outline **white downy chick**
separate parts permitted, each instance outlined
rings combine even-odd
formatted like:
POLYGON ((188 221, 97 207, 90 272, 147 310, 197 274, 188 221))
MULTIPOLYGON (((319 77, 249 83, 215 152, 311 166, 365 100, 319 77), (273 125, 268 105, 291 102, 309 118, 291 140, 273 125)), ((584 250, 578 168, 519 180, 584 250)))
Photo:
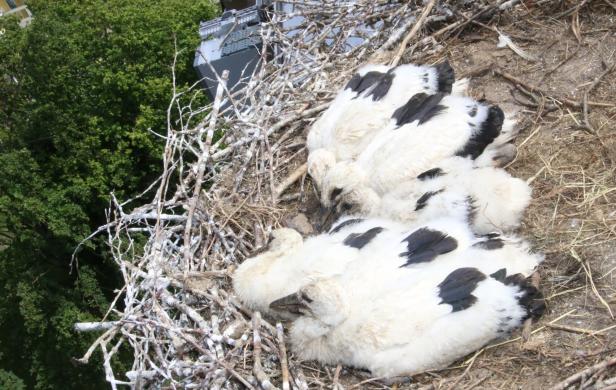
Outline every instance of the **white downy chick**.
POLYGON ((272 239, 265 251, 244 261, 235 271, 233 277, 233 287, 236 294, 248 308, 266 313, 271 302, 292 292, 313 280, 338 274, 343 271, 348 263, 356 259, 361 246, 344 243, 348 236, 353 234, 364 233, 374 227, 381 229, 385 228, 392 231, 403 231, 407 226, 396 222, 382 219, 358 220, 343 217, 330 232, 310 237, 304 240, 296 230, 285 228, 272 231, 272 239))
POLYGON ((524 212, 530 202, 532 190, 525 181, 513 177, 502 169, 491 167, 476 167, 470 159, 458 157, 452 157, 441 162, 435 167, 423 172, 413 179, 402 183, 394 190, 387 193, 381 197, 370 191, 365 191, 366 195, 361 198, 359 190, 340 194, 336 197, 335 212, 340 215, 347 214, 366 217, 379 216, 407 223, 419 223, 447 216, 461 220, 468 220, 476 234, 483 234, 495 231, 509 231, 518 227, 524 212))
POLYGON ((334 194, 351 196, 360 203, 393 190, 401 183, 412 179, 426 170, 432 168, 442 160, 456 155, 473 159, 481 154, 485 148, 499 133, 504 117, 502 110, 496 106, 489 106, 476 102, 469 98, 450 96, 420 94, 412 98, 395 116, 403 123, 401 127, 388 129, 387 133, 374 140, 355 162, 341 162, 329 169, 322 181, 320 198, 323 205, 329 207, 336 199, 334 194))
MULTIPOLYGON (((339 93, 330 106, 312 126, 307 136, 308 160, 308 171, 318 187, 327 169, 331 167, 331 162, 342 161, 356 158, 366 147, 388 124, 395 110, 406 102, 409 98, 417 93, 433 94, 438 92, 451 93, 454 80, 453 69, 445 62, 434 66, 424 66, 405 64, 393 68, 382 65, 367 65, 362 67, 339 93)), ((465 79, 456 87, 456 91, 465 92, 469 82, 465 79)))
POLYGON ((541 294, 520 275, 515 275, 507 268, 494 270, 505 255, 501 248, 473 248, 458 253, 457 259, 443 262, 436 258, 415 272, 408 272, 402 269, 394 276, 380 272, 377 259, 372 273, 355 273, 363 282, 363 289, 356 289, 361 283, 345 274, 313 282, 290 295, 273 302, 271 306, 278 310, 287 310, 296 317, 291 327, 290 338, 292 349, 301 360, 316 360, 328 364, 343 364, 368 369, 376 376, 408 375, 441 368, 521 325, 526 318, 539 316, 545 308, 541 294), (480 251, 489 252, 489 256, 476 256, 480 251), (377 289, 372 288, 375 281, 379 284, 377 289))

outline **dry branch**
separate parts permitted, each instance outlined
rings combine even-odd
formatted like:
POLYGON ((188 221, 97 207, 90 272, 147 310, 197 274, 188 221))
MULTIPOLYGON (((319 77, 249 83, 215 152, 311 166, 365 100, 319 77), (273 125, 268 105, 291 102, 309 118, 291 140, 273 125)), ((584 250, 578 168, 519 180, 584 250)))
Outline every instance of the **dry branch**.
POLYGON ((278 185, 275 190, 275 199, 278 199, 283 192, 292 185, 295 181, 299 180, 302 176, 306 174, 307 170, 307 164, 303 164, 300 166, 286 178, 285 178, 283 182, 278 185))
MULTIPOLYGON (((521 79, 502 70, 498 69, 494 69, 494 72, 515 85, 515 84, 520 85, 532 92, 540 93, 546 96, 551 96, 548 92, 530 83, 526 82, 521 79)), ((555 101, 560 102, 574 108, 583 108, 583 103, 569 98, 552 96, 555 101)), ((586 103, 590 106, 605 107, 612 107, 616 106, 615 104, 589 101, 586 103)))
MULTIPOLYGON (((113 197, 107 214, 108 222, 91 235, 106 234, 110 251, 124 282, 106 316, 100 322, 75 324, 76 331, 103 332, 79 361, 86 362, 96 350, 102 351, 105 374, 112 388, 125 385, 135 388, 159 387, 228 389, 249 388, 289 388, 330 387, 332 383, 323 384, 311 375, 304 375, 303 368, 287 354, 282 327, 273 326, 258 314, 245 309, 233 295, 229 276, 241 260, 263 244, 263 236, 280 224, 283 214, 276 201, 306 173, 294 134, 306 129, 328 105, 338 87, 344 84, 356 69, 378 52, 394 46, 410 27, 393 62, 398 63, 406 50, 413 53, 413 62, 423 62, 441 48, 435 38, 458 32, 481 15, 511 9, 518 1, 470 2, 464 7, 469 18, 456 17, 456 2, 430 0, 425 6, 417 6, 417 2, 401 2, 360 0, 341 4, 334 2, 297 1, 294 15, 271 13, 271 22, 262 24, 261 35, 265 47, 276 47, 272 58, 264 54, 255 75, 239 75, 248 82, 242 91, 226 87, 227 73, 218 76, 219 85, 214 103, 197 108, 194 98, 202 93, 198 83, 183 91, 175 86, 175 67, 172 98, 167 109, 167 134, 159 136, 165 141, 161 175, 136 199, 122 203, 113 197), (127 373, 116 373, 111 362, 123 344, 133 350, 132 366, 127 373), (293 16, 305 17, 299 33, 291 37, 281 30, 280 22, 293 16), (346 38, 363 35, 364 42, 350 49, 346 38), (361 31, 367 20, 380 21, 370 25, 371 30, 361 31), (143 202, 130 210, 123 209, 138 202, 143 202), (288 164, 299 168, 289 173, 288 164), (430 34, 432 26, 440 29, 430 34)), ((341 372, 337 369, 332 380, 338 381, 341 372)))
POLYGON ((90 322, 78 323, 74 324, 75 331, 80 332, 99 332, 105 330, 111 329, 118 325, 118 322, 114 321, 109 322, 90 322))
POLYGON ((437 0, 430 0, 426 6, 425 6, 423 11, 419 18, 413 26, 411 30, 405 37, 400 45, 396 55, 389 65, 393 66, 397 66, 400 61, 409 42, 417 33, 422 26, 426 18, 434 6, 436 1, 437 0))
POLYGON ((614 315, 609 304, 603 297, 600 293, 597 288, 593 277, 592 272, 588 263, 582 260, 574 249, 570 250, 571 255, 575 260, 579 262, 587 276, 589 283, 590 281, 591 288, 593 292, 598 299, 607 310, 613 321, 614 315))
POLYGON ((260 333, 261 321, 261 316, 259 312, 255 312, 253 315, 253 357, 254 361, 253 366, 253 372, 255 376, 258 381, 261 388, 265 390, 271 390, 278 389, 274 386, 273 386, 267 375, 263 370, 261 362, 261 357, 262 345, 260 333))
POLYGON ((288 363, 285 343, 284 338, 284 331, 281 323, 277 323, 276 326, 277 336, 277 340, 279 345, 281 366, 282 376, 282 390, 290 390, 289 383, 289 376, 288 363))
POLYGON ((564 390, 573 384, 582 380, 592 374, 616 364, 616 358, 612 357, 581 371, 567 378, 566 379, 550 388, 550 390, 564 390))

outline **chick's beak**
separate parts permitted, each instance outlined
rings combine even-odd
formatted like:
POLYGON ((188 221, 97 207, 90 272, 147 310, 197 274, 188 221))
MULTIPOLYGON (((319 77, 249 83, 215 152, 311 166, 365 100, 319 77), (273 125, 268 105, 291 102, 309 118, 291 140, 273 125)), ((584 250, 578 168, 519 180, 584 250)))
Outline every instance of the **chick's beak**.
POLYGON ((321 207, 319 214, 321 223, 320 222, 321 232, 329 231, 334 222, 338 216, 336 204, 332 204, 332 206, 328 207, 321 207))
POLYGON ((279 312, 287 312, 291 314, 299 315, 303 314, 302 312, 309 310, 308 302, 302 299, 301 295, 298 293, 294 293, 276 300, 270 303, 269 307, 273 310, 279 312))

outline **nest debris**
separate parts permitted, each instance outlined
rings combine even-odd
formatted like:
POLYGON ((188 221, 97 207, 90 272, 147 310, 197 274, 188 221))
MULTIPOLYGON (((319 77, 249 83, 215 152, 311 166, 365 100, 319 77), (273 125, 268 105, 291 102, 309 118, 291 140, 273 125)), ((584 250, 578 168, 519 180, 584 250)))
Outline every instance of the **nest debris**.
MULTIPOLYGON (((574 5, 559 1, 458 1, 394 2, 381 0, 344 2, 332 1, 293 1, 297 8, 293 15, 271 14, 271 23, 263 25, 261 33, 265 48, 275 43, 275 53, 262 53, 262 65, 242 90, 228 90, 226 73, 221 74, 215 100, 211 105, 196 108, 194 96, 201 93, 199 83, 184 91, 174 90, 168 109, 167 135, 159 135, 165 142, 162 175, 139 197, 121 202, 112 195, 107 224, 92 234, 106 233, 109 246, 125 282, 101 322, 76 324, 76 330, 103 332, 79 361, 85 363, 96 350, 102 351, 106 378, 113 389, 123 385, 132 387, 229 389, 388 388, 393 382, 340 366, 333 368, 298 362, 287 352, 283 327, 245 309, 233 296, 230 276, 238 263, 262 247, 269 232, 283 224, 285 216, 311 195, 310 183, 305 181, 305 132, 352 73, 363 63, 435 62, 445 57, 456 57, 455 45, 480 27, 495 39, 506 33, 514 52, 527 53, 512 43, 520 40, 502 20, 531 14, 571 20, 571 30, 579 48, 554 63, 544 77, 554 74, 578 53, 584 38, 579 15, 590 7, 585 0, 574 5), (134 353, 132 369, 121 377, 114 371, 113 358, 124 344, 134 353), (305 18, 298 34, 290 36, 279 28, 281 20, 299 15, 305 18), (364 43, 349 48, 349 37, 361 37, 364 43), (551 15, 556 5, 564 10, 556 16, 551 15), (373 31, 361 28, 368 23, 373 31)), ((548 273, 549 301, 554 306, 562 296, 587 290, 610 315, 615 291, 605 289, 598 279, 611 277, 612 270, 597 278, 583 245, 610 242, 616 235, 616 216, 609 210, 616 202, 612 134, 606 136, 605 123, 614 118, 615 102, 592 101, 589 95, 611 76, 616 59, 607 52, 601 60, 603 66, 581 96, 566 96, 529 81, 494 61, 472 68, 461 62, 465 77, 489 74, 500 79, 502 90, 509 82, 517 105, 522 107, 530 133, 519 145, 520 153, 512 169, 535 184, 535 198, 524 229, 556 268, 548 273), (585 147, 601 147, 602 155, 587 165, 557 158, 563 149, 531 153, 555 112, 559 121, 573 118, 585 147), (595 108, 604 110, 603 120, 593 117, 595 108), (576 226, 563 226, 573 218, 576 226)), ((519 373, 511 371, 495 382, 495 371, 481 372, 481 359, 502 359, 496 347, 518 343, 522 336, 484 348, 456 367, 415 377, 408 388, 492 388, 516 383, 519 373)), ((554 388, 615 386, 616 379, 606 377, 616 360, 602 356, 611 352, 606 346, 593 355, 598 361, 557 380, 554 388)), ((558 322, 574 314, 575 310, 554 316, 529 333, 533 336, 546 330, 600 337, 611 334, 612 324, 595 331, 558 322)), ((510 53, 523 63, 537 57, 510 53)), ((507 370, 509 362, 496 365, 507 370)))

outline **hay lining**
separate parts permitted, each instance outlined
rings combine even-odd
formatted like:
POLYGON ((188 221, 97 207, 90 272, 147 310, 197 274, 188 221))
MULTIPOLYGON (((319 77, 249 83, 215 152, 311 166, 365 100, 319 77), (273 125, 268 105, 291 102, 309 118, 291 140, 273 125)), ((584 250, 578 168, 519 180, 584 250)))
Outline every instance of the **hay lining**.
MULTIPOLYGON (((197 84, 187 91, 172 91, 167 132, 162 175, 141 197, 121 203, 113 196, 108 223, 93 234, 107 233, 108 243, 125 283, 105 318, 98 323, 75 325, 78 330, 104 332, 79 361, 86 362, 96 349, 103 353, 106 378, 114 389, 123 384, 133 387, 192 388, 388 388, 391 382, 352 369, 297 362, 285 349, 282 327, 245 310, 232 294, 229 277, 237 264, 262 246, 268 233, 312 196, 311 184, 305 180, 305 131, 355 69, 365 62, 435 62, 445 57, 454 58, 454 68, 479 79, 486 91, 513 88, 514 103, 528 123, 518 158, 510 169, 533 182, 536 194, 523 231, 549 257, 542 271, 551 310, 525 342, 520 336, 486 347, 458 366, 412 378, 424 388, 505 388, 523 383, 524 388, 542 388, 588 366, 591 371, 566 379, 583 389, 616 384, 609 376, 609 341, 614 335, 609 310, 616 296, 609 282, 616 267, 614 258, 605 271, 593 256, 600 245, 614 249, 616 188, 614 160, 614 90, 604 88, 615 77, 608 70, 616 61, 612 52, 603 49, 601 61, 606 65, 592 73, 582 97, 543 87, 543 81, 560 75, 575 58, 589 35, 587 19, 596 19, 596 12, 610 13, 611 5, 541 1, 523 3, 511 0, 491 2, 429 2, 424 6, 413 2, 361 1, 338 4, 334 1, 297 3, 306 21, 301 34, 289 39, 276 23, 289 16, 273 15, 273 22, 262 27, 264 43, 276 42, 278 47, 274 61, 263 56, 264 64, 242 93, 225 89, 225 75, 220 75, 218 95, 212 106, 193 107, 197 84), (497 28, 519 44, 524 36, 516 35, 516 27, 532 31, 567 29, 559 41, 535 35, 535 44, 549 53, 570 41, 578 42, 575 51, 565 48, 564 56, 537 65, 513 52, 475 66, 463 61, 474 53, 469 48, 484 39, 494 48, 497 28), (134 351, 133 368, 120 379, 110 361, 124 343, 134 351), (362 33, 357 27, 369 20, 383 20, 383 25, 361 45, 349 50, 344 43, 347 37, 362 33), (597 349, 579 358, 573 350, 571 335, 583 337, 582 346, 597 349), (585 319, 590 313, 598 317, 590 324, 564 324, 568 319, 585 319), (546 339, 546 333, 564 332, 568 338, 546 339), (546 133, 549 128, 567 126, 566 132, 546 133), (576 296, 574 309, 563 303, 576 296), (541 79, 527 80, 526 75, 542 74, 541 79), (558 5, 562 10, 557 17, 552 13, 558 5), (142 251, 136 243, 147 241, 142 251), (533 371, 530 366, 548 364, 533 371)), ((500 104, 506 98, 502 96, 488 97, 500 104)))

